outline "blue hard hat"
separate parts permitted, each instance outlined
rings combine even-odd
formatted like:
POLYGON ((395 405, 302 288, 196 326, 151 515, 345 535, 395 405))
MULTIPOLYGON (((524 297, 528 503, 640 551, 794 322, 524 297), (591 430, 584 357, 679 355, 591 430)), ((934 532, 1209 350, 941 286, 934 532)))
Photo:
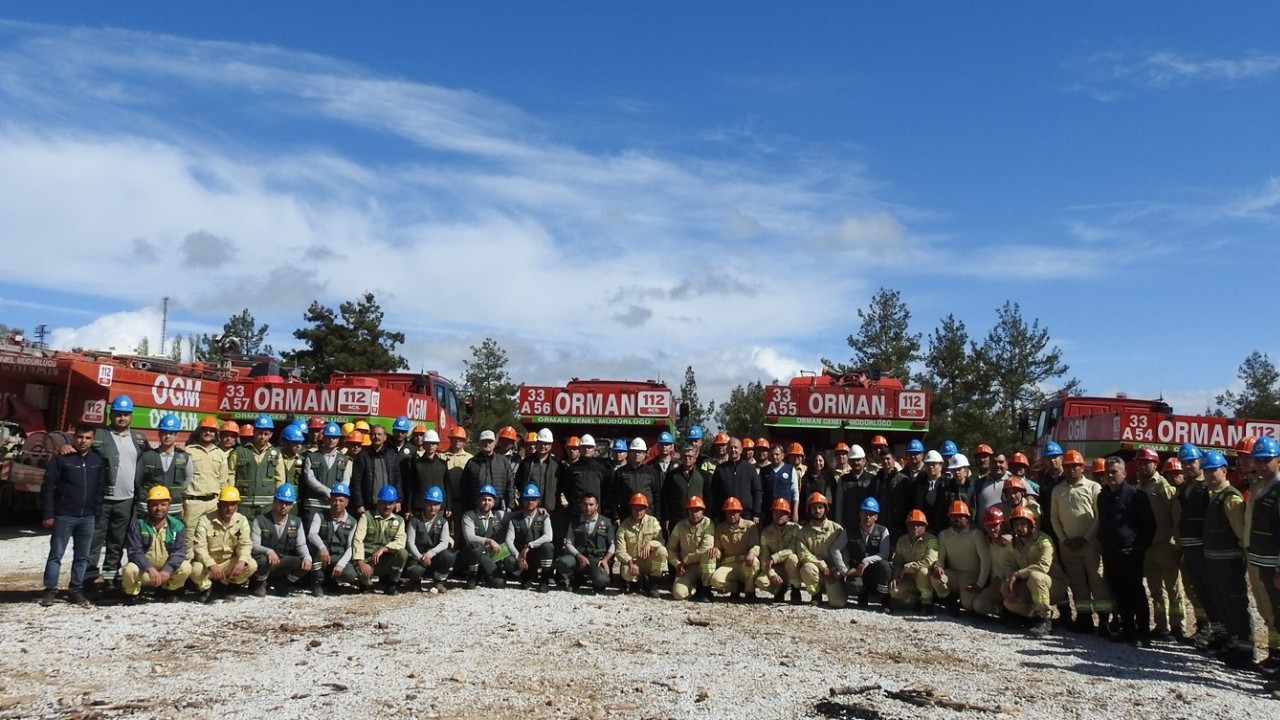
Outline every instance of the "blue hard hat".
POLYGON ((860 510, 872 513, 879 514, 880 512, 880 506, 876 498, 872 497, 865 498, 860 507, 860 510))
POLYGON ((282 439, 287 442, 301 443, 305 441, 305 432, 296 425, 287 425, 282 432, 282 439))
POLYGON ((275 426, 274 422, 268 415, 262 414, 255 419, 252 426, 256 429, 261 429, 272 430, 275 426))
POLYGON ((664 431, 659 434, 658 439, 658 444, 674 444, 674 438, 672 434, 668 431, 664 431))
POLYGON ((408 432, 411 428, 410 421, 407 417, 402 415, 396 418, 393 423, 392 428, 393 431, 401 431, 408 432))
POLYGON ((131 398, 127 395, 122 394, 114 398, 111 403, 110 411, 114 413, 132 413, 134 410, 134 404, 131 398))
POLYGON ((396 487, 388 484, 383 486, 379 491, 377 498, 378 502, 389 503, 394 503, 399 501, 399 493, 396 487))
POLYGON ((1221 452, 1216 450, 1211 450, 1205 454, 1201 466, 1203 470, 1211 470, 1228 466, 1225 455, 1221 452))
POLYGON ((181 428, 181 422, 177 415, 169 414, 160 419, 158 426, 158 430, 162 432, 178 432, 181 428))
POLYGON ((275 500, 290 503, 297 503, 297 492, 295 487, 291 484, 286 483, 278 487, 275 493, 275 500))
POLYGON ((342 496, 350 498, 351 494, 350 490, 347 484, 341 482, 334 485, 330 490, 330 496, 342 496))
POLYGON ((1202 459, 1205 455, 1196 445, 1189 443, 1184 443, 1179 447, 1178 454, 1179 461, 1185 463, 1191 461, 1202 459))
POLYGON ((289 424, 301 428, 305 430, 308 426, 307 419, 302 417, 295 417, 293 421, 289 424))
POLYGON ((1061 457, 1064 453, 1062 447, 1057 443, 1053 441, 1047 441, 1043 447, 1042 457, 1045 458, 1061 457))
POLYGON ((952 440, 945 440, 941 445, 940 450, 940 454, 946 458, 950 458, 958 453, 958 447, 952 440))
POLYGON ((443 493, 440 487, 436 486, 431 486, 424 494, 424 500, 428 502, 437 503, 443 503, 444 499, 443 493))
POLYGON ((481 487, 478 492, 478 495, 482 496, 484 495, 488 495, 492 497, 497 498, 498 494, 495 487, 490 484, 486 484, 481 487))
POLYGON ((913 439, 909 441, 907 448, 907 454, 921 454, 925 452, 925 447, 921 440, 913 439))
POLYGON ((1254 444, 1250 453, 1250 457, 1258 459, 1271 459, 1280 456, 1280 443, 1274 437, 1268 436, 1262 436, 1254 444))
POLYGON ((621 439, 615 439, 612 443, 611 448, 613 452, 626 452, 628 448, 625 440, 621 439))
POLYGON ((691 441, 703 439, 703 429, 698 425, 693 425, 687 430, 686 439, 691 441))
POLYGON ((541 499, 541 492, 536 484, 529 483, 531 484, 526 485, 522 493, 521 498, 525 500, 532 499, 541 499))
POLYGON ((341 428, 336 422, 327 422, 323 429, 323 436, 327 438, 341 438, 342 436, 341 428))

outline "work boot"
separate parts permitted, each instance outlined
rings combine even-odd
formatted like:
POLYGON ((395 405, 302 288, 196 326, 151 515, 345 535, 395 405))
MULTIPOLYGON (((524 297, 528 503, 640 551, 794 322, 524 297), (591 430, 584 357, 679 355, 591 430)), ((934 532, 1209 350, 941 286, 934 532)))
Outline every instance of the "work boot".
POLYGON ((436 578, 432 586, 437 592, 441 594, 445 593, 449 589, 446 582, 447 578, 436 578))
POLYGON ((735 589, 729 593, 728 598, 729 602, 734 603, 739 603, 741 600, 741 593, 735 589))
POLYGON ((252 596, 259 598, 266 598, 267 592, 266 581, 253 578, 250 583, 250 592, 252 596))
POLYGON ((801 605, 802 603, 801 588, 792 586, 790 589, 789 597, 791 605, 801 605))
POLYGON ((1007 628, 1015 628, 1020 624, 1021 618, 1010 609, 1002 606, 1000 610, 999 621, 1000 619, 1001 624, 1007 628))
POLYGON ((1044 637, 1049 635, 1052 630, 1052 624, 1050 620, 1046 618, 1040 618, 1034 623, 1028 631, 1028 635, 1035 637, 1044 637))
POLYGON ((51 607, 56 601, 57 590, 52 589, 48 589, 44 591, 39 604, 43 607, 51 607))
POLYGON ((660 599, 660 587, 661 583, 659 578, 649 578, 647 582, 647 594, 650 599, 660 599))
POLYGON ((757 597, 754 589, 749 589, 744 592, 744 602, 749 605, 755 604, 757 601, 757 597))
POLYGON ((1267 658, 1258 664, 1258 668, 1259 672, 1266 676, 1280 676, 1280 649, 1276 648, 1269 648, 1269 653, 1267 658))
POLYGON ((124 605, 129 607, 140 605, 142 601, 141 592, 137 595, 125 595, 121 602, 124 605))
POLYGON ((699 586, 694 595, 693 598, 696 602, 708 603, 713 601, 712 593, 710 588, 706 586, 699 586))
POLYGON ((935 611, 934 604, 931 602, 926 603, 922 601, 919 612, 923 616, 930 616, 934 615, 935 611))
POLYGON ((71 590, 68 596, 68 602, 71 604, 81 608, 87 608, 91 607, 91 603, 81 590, 71 590))
POLYGON ((778 588, 773 594, 773 603, 779 603, 784 602, 787 590, 787 587, 784 585, 778 588))
POLYGON ((394 596, 399 594, 400 590, 398 583, 394 581, 389 580, 383 582, 383 589, 385 594, 389 596, 394 596))
POLYGON ((469 590, 474 589, 478 586, 478 574, 474 572, 468 573, 464 587, 469 590))
POLYGON ((317 598, 326 596, 323 586, 323 579, 317 578, 312 581, 311 590, 312 596, 317 598))
POLYGON ((1053 628, 1057 631, 1072 631, 1072 625, 1073 625, 1071 608, 1069 604, 1056 605, 1057 609, 1056 617, 1052 620, 1053 628))
POLYGON ((1091 614, 1081 613, 1070 627, 1071 632, 1083 634, 1093 634, 1095 630, 1093 618, 1091 614))
POLYGON ((810 605, 814 607, 821 607, 822 601, 823 591, 820 589, 812 594, 810 601, 810 605))
POLYGON ((195 599, 202 604, 209 605, 214 604, 214 598, 212 592, 212 587, 199 592, 201 593, 195 599))

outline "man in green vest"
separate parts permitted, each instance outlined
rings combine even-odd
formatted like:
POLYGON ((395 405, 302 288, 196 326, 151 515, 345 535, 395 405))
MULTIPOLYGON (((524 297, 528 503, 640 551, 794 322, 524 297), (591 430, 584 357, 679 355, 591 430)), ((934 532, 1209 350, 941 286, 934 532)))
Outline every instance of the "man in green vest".
POLYGON ((274 430, 274 422, 268 415, 259 415, 252 424, 253 434, 250 444, 237 446, 232 452, 231 464, 233 469, 234 483, 242 497, 241 512, 251 524, 260 515, 269 511, 272 507, 277 486, 277 469, 281 460, 279 450, 269 444, 274 430))
POLYGON ((427 572, 432 572, 433 582, 429 590, 434 594, 448 590, 445 582, 455 563, 457 555, 451 548, 452 542, 448 523, 441 510, 446 497, 440 486, 431 486, 424 493, 421 513, 408 521, 407 548, 412 559, 406 571, 409 589, 419 589, 427 572))
POLYGON ((1245 502, 1239 491, 1228 482, 1226 457, 1219 451, 1209 451, 1200 458, 1200 467, 1205 476, 1208 501, 1203 527, 1205 571, 1211 603, 1221 614, 1222 627, 1210 647, 1217 649, 1219 658, 1231 668, 1252 668, 1255 663, 1254 633, 1246 585, 1246 562, 1243 547, 1245 520, 1245 502))
POLYGON ((494 485, 482 485, 477 495, 476 507, 464 514, 462 521, 462 532, 465 545, 461 553, 461 559, 467 569, 466 589, 476 588, 481 575, 488 586, 498 588, 503 586, 502 573, 497 564, 504 556, 505 550, 498 540, 503 515, 495 509, 498 493, 494 485))
POLYGON ((521 495, 521 510, 513 514, 506 524, 505 544, 510 554, 504 561, 506 572, 517 576, 523 589, 529 589, 536 579, 539 592, 547 592, 553 570, 554 555, 553 532, 551 518, 548 512, 540 506, 542 494, 537 484, 529 483, 524 488, 521 495))
POLYGON ((188 552, 185 543, 185 526, 178 517, 169 515, 170 508, 169 489, 163 485, 154 485, 147 490, 147 513, 132 524, 126 536, 127 563, 122 570, 121 583, 127 602, 136 602, 143 587, 153 587, 165 601, 176 599, 191 573, 191 564, 187 559, 188 552))
POLYGON ((374 513, 367 512, 360 516, 352 541, 352 558, 360 575, 360 584, 363 589, 369 589, 376 578, 387 595, 396 595, 399 591, 398 584, 409 556, 406 546, 407 538, 404 519, 392 512, 400 500, 396 486, 388 484, 379 489, 374 513))
POLYGON ((572 524, 566 536, 565 553, 556 560, 555 568, 564 578, 564 588, 571 591, 575 583, 588 582, 587 592, 594 594, 604 590, 608 585, 610 578, 610 567, 615 551, 614 524, 599 514, 600 500, 594 493, 585 493, 581 499, 582 514, 572 524))
POLYGON ((312 570, 312 561, 301 522, 292 512, 297 499, 296 488, 290 484, 284 484, 277 489, 271 511, 256 518, 251 526, 251 544, 253 556, 259 568, 251 582, 251 592, 258 597, 265 597, 269 583, 274 583, 277 594, 286 596, 292 586, 304 581, 314 589, 314 584, 310 582, 312 570))
POLYGON ((358 576, 352 561, 354 532, 358 520, 346 510, 350 499, 350 491, 346 483, 339 482, 330 489, 330 508, 313 514, 309 522, 308 543, 313 550, 314 565, 312 594, 318 597, 323 596, 325 584, 335 589, 339 581, 353 587, 357 582, 358 576))
POLYGON ((319 448, 304 455, 302 459, 302 475, 303 483, 300 487, 303 504, 302 517, 310 532, 310 521, 316 514, 328 511, 331 506, 331 490, 340 483, 349 488, 353 465, 352 459, 341 451, 340 444, 343 438, 340 426, 330 421, 322 428, 319 448))
MULTIPOLYGON (((136 476, 138 459, 150 447, 142 433, 130 429, 134 408, 133 401, 126 395, 120 395, 111 401, 109 427, 97 429, 92 447, 105 459, 107 467, 107 482, 105 498, 96 521, 85 578, 86 589, 95 589, 99 578, 109 583, 115 583, 122 561, 125 536, 134 516, 134 503, 137 487, 136 476), (101 557, 105 549, 105 560, 101 557)), ((62 454, 74 453, 74 448, 69 443, 61 449, 62 454)))
POLYGON ((182 426, 177 415, 169 414, 161 419, 158 426, 160 444, 158 448, 145 450, 140 457, 135 475, 137 484, 136 497, 140 499, 135 511, 139 519, 146 516, 149 504, 149 492, 153 487, 162 486, 166 488, 171 499, 168 512, 181 517, 185 485, 191 481, 195 468, 187 451, 176 448, 176 437, 182 426))
MULTIPOLYGON (((294 485, 295 489, 302 487, 303 477, 303 460, 302 449, 305 438, 305 430, 296 423, 284 428, 281 433, 280 459, 277 465, 276 476, 277 489, 284 484, 294 485)), ((298 510, 295 505, 294 511, 296 515, 298 510)))

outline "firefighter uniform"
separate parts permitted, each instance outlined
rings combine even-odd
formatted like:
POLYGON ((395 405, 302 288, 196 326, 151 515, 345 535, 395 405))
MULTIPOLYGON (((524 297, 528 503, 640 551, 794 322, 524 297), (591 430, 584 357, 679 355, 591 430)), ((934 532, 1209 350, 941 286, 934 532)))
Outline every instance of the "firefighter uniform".
POLYGON ((908 605, 912 605, 918 600, 922 606, 931 606, 934 600, 934 589, 929 576, 930 570, 938 562, 939 548, 937 536, 926 531, 920 538, 913 540, 908 534, 899 538, 894 554, 893 565, 895 581, 890 588, 891 596, 894 601, 908 605))
POLYGON ((799 588, 801 584, 799 572, 799 556, 796 551, 796 547, 800 526, 792 521, 781 525, 773 523, 759 533, 759 546, 761 562, 760 572, 755 577, 756 589, 778 593, 788 588, 799 588), (775 575, 781 579, 780 585, 774 586, 771 579, 775 575))
POLYGON ((1141 489, 1147 494, 1155 522, 1155 532, 1151 546, 1146 550, 1144 558, 1144 575, 1151 598, 1156 634, 1164 634, 1173 631, 1180 635, 1186 634, 1185 607, 1180 581, 1174 537, 1173 506, 1175 490, 1160 474, 1156 474, 1141 483, 1141 489))
POLYGON ((251 445, 241 445, 234 450, 230 461, 234 470, 234 483, 243 498, 239 509, 251 523, 260 515, 269 512, 273 504, 275 491, 281 483, 277 481, 281 459, 279 449, 269 445, 260 450, 251 445))
POLYGON ((759 529, 755 522, 739 515, 739 521, 734 525, 725 520, 716 525, 715 530, 714 547, 720 551, 716 568, 712 574, 711 585, 714 590, 727 593, 742 590, 749 595, 754 595, 755 579, 760 567, 759 529))
POLYGON ((335 517, 330 509, 313 514, 308 533, 308 540, 317 572, 312 578, 319 583, 332 580, 354 585, 357 581, 357 574, 352 560, 353 550, 352 542, 356 525, 356 519, 351 513, 344 511, 340 517, 335 517), (328 553, 328 562, 323 561, 321 549, 328 553), (336 569, 338 575, 335 579, 333 574, 336 569))
POLYGON ((411 587, 419 587, 429 569, 437 589, 441 589, 453 568, 458 554, 451 548, 452 540, 448 522, 444 517, 443 512, 438 512, 435 516, 429 519, 422 515, 415 516, 408 522, 406 546, 412 560, 405 572, 411 587))
POLYGON ((967 610, 974 611, 974 602, 981 588, 985 587, 990 577, 990 557, 987 542, 982 532, 971 526, 960 532, 950 527, 941 532, 938 537, 938 558, 936 566, 942 569, 943 574, 940 578, 930 574, 929 581, 937 597, 941 600, 958 595, 960 606, 967 610), (978 589, 968 589, 972 585, 978 589))
POLYGON ((186 528, 179 518, 173 515, 168 516, 163 526, 153 528, 148 517, 144 515, 132 524, 126 536, 125 548, 127 561, 121 573, 121 587, 127 596, 138 596, 144 583, 144 578, 151 567, 170 574, 169 580, 161 587, 169 591, 180 591, 191 573, 191 564, 187 559, 187 551, 185 542, 186 528))
POLYGON ((1246 513, 1246 525, 1248 577, 1258 611, 1266 626, 1268 635, 1269 665, 1280 665, 1280 589, 1275 586, 1274 580, 1280 560, 1280 474, 1266 478, 1260 477, 1252 485, 1246 513))
POLYGON ((816 598, 820 591, 825 592, 829 606, 833 608, 842 608, 847 602, 843 579, 847 569, 844 563, 842 550, 847 538, 843 526, 825 517, 821 522, 815 525, 812 521, 802 526, 798 531, 796 545, 800 564, 799 571, 802 584, 812 597, 816 598), (829 575, 823 576, 823 569, 829 570, 829 575))
POLYGON ((629 516, 620 523, 616 533, 616 557, 621 566, 621 575, 624 582, 629 583, 636 582, 641 574, 653 578, 661 578, 668 563, 667 549, 661 540, 662 531, 658 519, 651 515, 646 514, 640 521, 629 516), (640 561, 640 554, 645 547, 650 549, 647 561, 640 561), (629 567, 634 560, 640 569, 638 574, 629 567))
POLYGON ((690 523, 687 518, 678 522, 672 530, 666 546, 670 564, 676 575, 672 588, 672 597, 676 600, 686 600, 701 587, 710 589, 713 575, 716 568, 716 561, 706 556, 715 543, 715 526, 711 519, 704 515, 700 522, 695 525, 690 523))
POLYGON ((1013 540, 1009 539, 1003 544, 984 536, 988 554, 990 574, 988 583, 982 587, 973 600, 972 609, 976 614, 989 617, 998 616, 1003 605, 1002 583, 1008 576, 1011 571, 1010 546, 1013 540))
POLYGON ((1043 533, 1033 528, 1026 538, 1014 538, 1007 547, 1003 574, 1007 577, 1013 576, 1024 582, 1016 583, 1012 596, 1004 598, 1004 607, 1017 615, 1048 620, 1052 614, 1052 584, 1051 569, 1053 564, 1054 552, 1052 541, 1043 533))
POLYGON ((231 484, 226 454, 219 448, 213 445, 206 447, 199 444, 187 446, 186 450, 190 457, 191 475, 183 492, 184 497, 182 519, 188 531, 187 543, 189 556, 194 549, 194 532, 200 518, 216 509, 218 495, 223 487, 231 484))
POLYGON ((393 592, 400 579, 409 556, 406 546, 407 538, 404 518, 394 514, 383 516, 373 512, 366 512, 358 519, 352 540, 352 560, 358 566, 371 560, 375 552, 382 548, 386 549, 374 565, 371 576, 365 580, 361 574, 360 583, 367 588, 371 586, 374 579, 378 579, 389 592, 393 592))
POLYGON ((1241 541, 1244 536, 1245 506, 1241 493, 1226 482, 1221 488, 1208 488, 1208 503, 1204 523, 1204 553, 1207 588, 1212 597, 1212 606, 1221 613, 1220 621, 1215 618, 1215 630, 1221 622, 1221 633, 1229 637, 1231 643, 1228 650, 1236 655, 1236 661, 1241 664, 1252 664, 1254 649, 1252 618, 1248 607, 1245 557, 1241 541))
POLYGON ((237 511, 228 522, 224 522, 213 512, 198 519, 194 537, 192 572, 190 579, 200 591, 209 590, 213 584, 209 569, 215 565, 223 569, 226 584, 244 585, 257 570, 257 564, 252 557, 251 529, 248 520, 237 511), (239 574, 229 575, 237 562, 245 562, 244 567, 239 574))
POLYGON ((1097 499, 1102 487, 1096 482, 1084 477, 1073 483, 1066 480, 1054 488, 1051 506, 1051 523, 1059 543, 1059 555, 1069 583, 1077 614, 1077 620, 1082 626, 1092 623, 1091 614, 1097 612, 1101 617, 1112 613, 1111 592, 1102 577, 1100 548, 1097 538, 1097 499), (1072 538, 1082 538, 1085 542, 1081 547, 1073 549, 1066 544, 1072 538))
POLYGON ((1177 538, 1177 545, 1181 553, 1185 595, 1192 608, 1197 627, 1197 635, 1206 639, 1215 623, 1221 623, 1220 616, 1213 604, 1205 568, 1204 545, 1204 529, 1205 517, 1208 507, 1208 489, 1202 473, 1193 478, 1186 480, 1176 488, 1171 514, 1177 538))
POLYGON ((609 519, 598 513, 594 520, 579 516, 572 524, 566 536, 565 548, 566 553, 556 560, 555 568, 565 579, 565 588, 572 588, 574 582, 587 579, 596 592, 605 589, 609 582, 609 569, 601 562, 615 553, 615 537, 613 524, 609 519), (578 562, 579 554, 588 560, 585 566, 578 562))
POLYGON ((299 518, 292 514, 287 514, 282 522, 278 522, 271 511, 257 517, 251 524, 251 551, 258 568, 253 579, 260 588, 270 581, 275 581, 280 589, 287 590, 288 586, 281 583, 282 578, 292 585, 304 580, 309 586, 312 570, 303 570, 304 563, 310 563, 312 559, 307 546, 306 536, 299 518), (268 551, 274 552, 279 561, 274 565, 270 564, 268 551))

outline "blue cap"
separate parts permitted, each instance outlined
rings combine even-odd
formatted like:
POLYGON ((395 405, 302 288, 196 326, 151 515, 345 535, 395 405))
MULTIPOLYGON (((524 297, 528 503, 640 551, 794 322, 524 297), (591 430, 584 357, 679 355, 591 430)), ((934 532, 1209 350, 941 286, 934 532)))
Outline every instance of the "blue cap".
POLYGON ((1215 450, 1211 450, 1204 455, 1201 466, 1203 470, 1211 470, 1226 467, 1227 463, 1226 457, 1222 452, 1215 450))
POLYGON ((860 510, 871 513, 880 514, 880 507, 876 498, 872 497, 865 498, 860 507, 860 510))
POLYGON ((291 424, 285 427, 282 433, 283 440, 287 442, 300 443, 304 442, 305 438, 305 432, 296 425, 291 424))
POLYGON ((181 422, 177 415, 172 414, 168 414, 161 419, 158 425, 158 430, 162 432, 178 432, 181 428, 181 422))
POLYGON ((351 494, 348 484, 339 482, 335 484, 330 490, 330 496, 341 496, 350 498, 351 494))
POLYGON ((1044 459, 1063 456, 1064 452, 1060 445, 1053 441, 1047 441, 1043 447, 1042 456, 1044 459))
POLYGON ((399 493, 396 487, 388 484, 383 486, 379 491, 377 497, 378 502, 387 503, 394 503, 399 501, 399 493))
POLYGON ((694 441, 703 439, 703 429, 698 425, 693 425, 687 430, 686 439, 689 440, 694 441))
POLYGON ((407 417, 402 415, 396 418, 393 423, 392 428, 393 431, 401 431, 408 432, 411 428, 410 421, 407 417))
POLYGON ((1178 454, 1179 461, 1185 463, 1204 458, 1204 453, 1196 445, 1189 443, 1184 443, 1179 447, 1178 454))
POLYGON ((615 439, 612 443, 611 448, 613 452, 626 452, 628 449, 626 441, 622 439, 615 439))
POLYGON ((1268 460, 1275 457, 1280 456, 1280 442, 1273 437, 1269 436, 1262 436, 1254 443, 1249 456, 1256 459, 1264 459, 1268 460))
POLYGON ((958 447, 952 440, 946 440, 941 444, 940 451, 941 455, 946 458, 950 458, 958 453, 958 447))
POLYGON ((341 428, 336 422, 327 422, 323 429, 323 436, 327 438, 341 438, 342 436, 341 428))
POLYGON ((490 484, 486 484, 481 487, 478 492, 479 496, 487 495, 492 497, 497 498, 498 494, 495 487, 490 484))
POLYGON ((278 487, 274 496, 277 501, 292 503, 297 503, 297 492, 295 487, 291 484, 286 483, 278 487))
POLYGON ((132 413, 134 410, 134 404, 131 398, 127 395, 122 394, 113 399, 109 410, 114 413, 132 413))
POLYGON ((524 487, 521 498, 525 500, 532 499, 541 499, 541 493, 537 485, 530 483, 524 487))
POLYGON ((253 426, 256 429, 272 430, 275 426, 274 421, 269 416, 262 414, 257 417, 254 421, 253 426))
POLYGON ((428 502, 437 503, 443 503, 444 499, 442 489, 437 486, 431 486, 424 494, 424 500, 428 502))
POLYGON ((674 444, 674 438, 672 434, 668 431, 664 431, 659 434, 658 439, 658 444, 674 444))

